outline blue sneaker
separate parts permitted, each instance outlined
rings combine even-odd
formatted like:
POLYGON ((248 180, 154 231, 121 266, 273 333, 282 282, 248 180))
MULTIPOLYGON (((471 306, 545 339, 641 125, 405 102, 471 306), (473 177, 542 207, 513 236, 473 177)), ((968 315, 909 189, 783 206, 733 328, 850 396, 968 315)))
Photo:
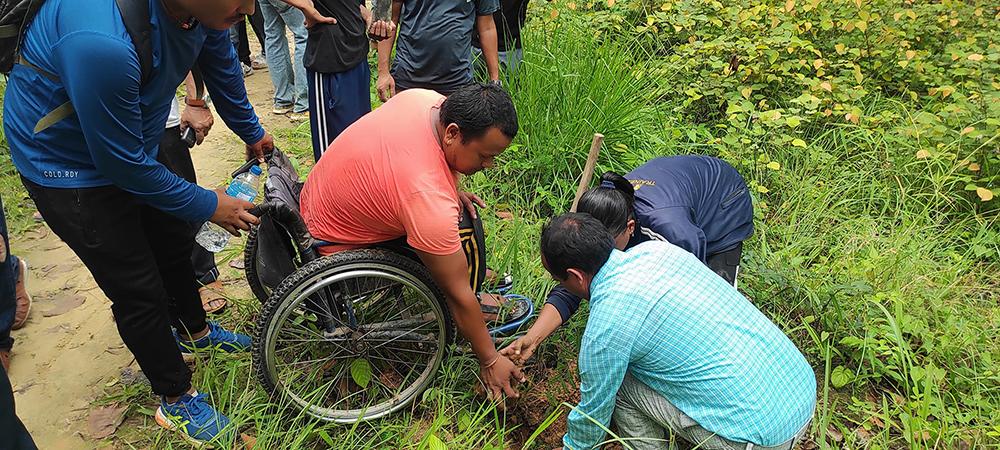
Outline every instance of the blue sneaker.
POLYGON ((161 404, 156 411, 155 418, 157 423, 168 430, 179 431, 186 440, 198 447, 202 446, 213 440, 222 448, 230 448, 237 437, 234 429, 230 427, 230 419, 217 411, 207 402, 209 394, 200 394, 196 392, 194 396, 186 392, 175 404, 167 404, 165 397, 161 397, 161 404))
POLYGON ((201 338, 193 342, 188 342, 182 339, 178 333, 174 330, 174 336, 179 348, 183 354, 191 354, 203 350, 216 350, 227 353, 239 353, 248 351, 251 346, 251 338, 245 335, 228 331, 224 329, 215 321, 208 321, 209 333, 201 338))

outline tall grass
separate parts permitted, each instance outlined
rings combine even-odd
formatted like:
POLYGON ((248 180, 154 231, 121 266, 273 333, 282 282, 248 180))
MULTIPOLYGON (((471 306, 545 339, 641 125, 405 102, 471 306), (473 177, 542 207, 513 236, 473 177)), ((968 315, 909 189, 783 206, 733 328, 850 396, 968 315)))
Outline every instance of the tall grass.
MULTIPOLYGON (((532 4, 533 16, 524 35, 525 59, 519 79, 510 86, 522 128, 512 147, 499 158, 499 167, 468 178, 464 187, 483 196, 490 206, 483 211, 491 267, 517 276, 517 292, 541 302, 553 282, 542 269, 536 252, 540 223, 569 207, 594 132, 606 135, 598 169, 625 172, 655 156, 686 153, 718 155, 738 168, 751 186, 755 200, 755 236, 746 243, 740 289, 790 335, 819 373, 821 393, 812 437, 821 448, 1000 448, 1000 357, 996 311, 1000 296, 1000 243, 997 209, 965 191, 954 157, 913 158, 920 146, 916 138, 886 131, 902 127, 922 112, 893 99, 875 98, 865 102, 866 116, 892 118, 897 122, 877 128, 859 124, 821 125, 801 131, 806 148, 783 146, 767 128, 751 122, 740 128, 712 117, 685 117, 678 114, 686 94, 662 90, 664 77, 689 77, 669 84, 698 86, 699 80, 665 62, 671 43, 652 47, 648 41, 608 26, 596 36, 586 17, 559 4, 559 20, 544 20, 553 5, 532 4)), ((406 411, 378 421, 348 427, 319 423, 267 397, 256 383, 248 359, 213 359, 197 365, 195 385, 213 393, 213 401, 242 428, 256 437, 257 448, 502 448, 513 429, 504 413, 474 396, 476 366, 472 358, 452 357, 424 398, 406 411)), ((175 435, 161 431, 149 417, 157 400, 144 385, 120 383, 107 389, 105 401, 133 405, 128 421, 117 434, 121 446, 137 448, 188 448, 175 435)), ((28 228, 30 210, 5 151, 0 152, 0 187, 15 234, 28 228)), ((586 320, 586 307, 539 348, 539 357, 570 361, 577 355, 559 348, 577 349, 586 320)), ((307 126, 274 132, 280 146, 297 157, 303 175, 312 167, 307 126)), ((238 289, 224 322, 247 332, 260 306, 238 289)))

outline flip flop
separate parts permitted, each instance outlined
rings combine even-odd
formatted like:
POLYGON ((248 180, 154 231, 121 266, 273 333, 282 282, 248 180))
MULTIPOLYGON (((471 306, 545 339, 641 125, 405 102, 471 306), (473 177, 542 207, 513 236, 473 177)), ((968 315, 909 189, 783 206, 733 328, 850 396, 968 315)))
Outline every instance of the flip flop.
POLYGON ((228 302, 225 296, 221 282, 217 280, 204 286, 199 289, 202 304, 207 314, 215 314, 223 312, 228 302), (210 307, 213 302, 218 303, 221 299, 221 305, 214 308, 210 307))
MULTIPOLYGON (((482 304, 482 299, 480 298, 481 311, 485 314, 496 315, 497 318, 493 320, 487 320, 487 322, 498 325, 504 325, 514 323, 520 321, 530 314, 532 309, 530 300, 524 297, 517 295, 504 296, 505 301, 503 305, 490 305, 482 304)), ((476 297, 479 298, 479 293, 476 297)))
MULTIPOLYGON (((485 292, 496 294, 502 294, 508 292, 513 287, 514 281, 514 277, 507 272, 500 274, 494 271, 495 276, 493 280, 489 282, 485 282, 485 292)), ((487 268, 492 271, 493 269, 487 268)))

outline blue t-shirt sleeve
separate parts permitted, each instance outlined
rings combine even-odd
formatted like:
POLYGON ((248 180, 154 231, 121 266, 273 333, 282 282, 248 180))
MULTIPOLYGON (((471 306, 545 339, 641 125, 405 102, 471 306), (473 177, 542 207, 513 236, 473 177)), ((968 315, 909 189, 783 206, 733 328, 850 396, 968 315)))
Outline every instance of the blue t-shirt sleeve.
POLYGON ((549 293, 546 299, 546 303, 552 304, 558 311, 561 317, 562 323, 566 323, 579 307, 582 300, 581 298, 569 292, 560 285, 556 285, 549 293))
POLYGON ((144 151, 141 110, 139 102, 140 72, 138 58, 131 43, 101 32, 80 31, 67 35, 52 48, 52 62, 57 67, 68 96, 77 113, 86 141, 80 144, 88 147, 96 169, 116 186, 141 197, 145 203, 188 221, 205 221, 215 212, 217 198, 213 193, 178 177, 144 151))
POLYGON ((204 79, 206 87, 219 114, 229 128, 246 143, 254 144, 264 137, 264 130, 261 126, 251 104, 248 99, 241 69, 234 48, 229 39, 228 31, 210 30, 198 59, 198 64, 204 79))
POLYGON ((707 241, 705 233, 693 220, 693 210, 688 207, 669 207, 651 211, 644 215, 643 226, 655 234, 651 239, 657 239, 656 235, 677 246, 695 255, 700 261, 705 262, 707 241))
POLYGON ((476 16, 482 16, 491 15, 500 9, 499 0, 476 0, 476 16))

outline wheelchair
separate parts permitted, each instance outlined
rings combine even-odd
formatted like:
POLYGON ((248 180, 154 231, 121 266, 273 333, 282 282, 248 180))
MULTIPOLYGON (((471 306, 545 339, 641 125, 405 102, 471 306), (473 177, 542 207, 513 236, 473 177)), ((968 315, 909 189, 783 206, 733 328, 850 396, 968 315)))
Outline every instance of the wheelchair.
MULTIPOLYGON (((426 268, 420 263, 412 249, 392 242, 320 257, 318 248, 331 244, 312 238, 296 206, 301 183, 286 156, 276 149, 268 161, 268 173, 264 190, 264 202, 250 211, 260 218, 260 224, 250 230, 245 249, 245 272, 252 292, 264 305, 255 325, 252 356, 258 380, 269 394, 318 419, 342 424, 380 418, 408 406, 431 384, 454 342, 456 329, 445 300, 426 268)), ((492 336, 503 335, 518 329, 534 314, 532 302, 526 301, 529 311, 519 320, 489 330, 492 336)))

